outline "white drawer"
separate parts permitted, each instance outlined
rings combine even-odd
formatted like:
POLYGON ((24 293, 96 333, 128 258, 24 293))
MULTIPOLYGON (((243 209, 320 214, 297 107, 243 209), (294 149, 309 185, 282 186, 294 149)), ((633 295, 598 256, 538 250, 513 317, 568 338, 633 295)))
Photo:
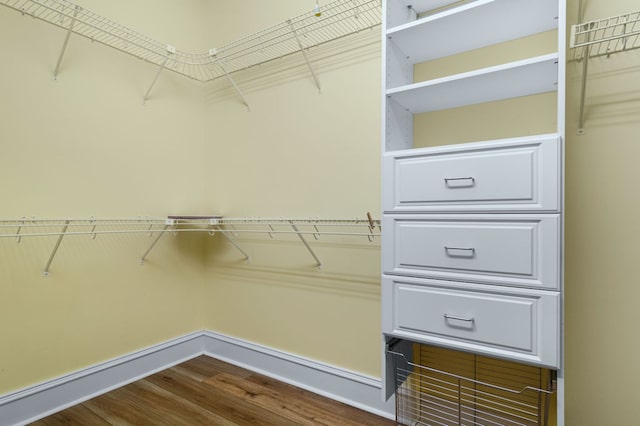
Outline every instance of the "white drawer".
POLYGON ((438 147, 388 153, 383 157, 383 210, 389 212, 450 211, 559 211, 561 172, 560 173, 561 147, 558 135, 541 136, 438 147))
POLYGON ((559 367, 559 315, 560 297, 558 292, 515 289, 501 291, 498 287, 482 286, 470 290, 460 285, 444 285, 435 281, 383 277, 383 333, 407 339, 502 357, 552 367, 559 367))
POLYGON ((392 274, 471 282, 553 289, 557 289, 560 281, 560 230, 559 215, 553 215, 398 215, 383 217, 383 227, 385 234, 382 245, 383 253, 383 269, 385 273, 392 274))

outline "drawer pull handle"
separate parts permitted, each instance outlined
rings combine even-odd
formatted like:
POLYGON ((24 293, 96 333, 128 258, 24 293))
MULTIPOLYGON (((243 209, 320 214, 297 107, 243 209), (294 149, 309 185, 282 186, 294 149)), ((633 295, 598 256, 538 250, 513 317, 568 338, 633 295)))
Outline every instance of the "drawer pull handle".
POLYGON ((461 317, 457 316, 449 315, 450 314, 445 314, 443 315, 446 320, 455 320, 473 323, 474 321, 475 323, 475 318, 472 317, 468 318, 461 317))
POLYGON ((475 178, 473 177, 458 177, 456 178, 444 178, 445 185, 448 187, 458 188, 459 187, 467 187, 474 186, 475 184, 475 178), (462 183, 457 185, 453 186, 452 187, 451 183, 455 183, 456 182, 460 182, 462 183), (469 181, 464 184, 466 182, 461 182, 464 181, 469 181))
POLYGON ((447 255, 454 257, 474 257, 475 255, 475 248, 456 247, 452 247, 446 246, 444 248, 447 255), (463 253, 456 254, 451 252, 454 251, 465 252, 463 253))

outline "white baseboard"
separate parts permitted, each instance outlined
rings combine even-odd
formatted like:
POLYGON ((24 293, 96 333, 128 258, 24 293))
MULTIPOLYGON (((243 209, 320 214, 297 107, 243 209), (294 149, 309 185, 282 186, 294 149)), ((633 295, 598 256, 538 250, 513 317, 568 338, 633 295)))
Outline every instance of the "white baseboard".
POLYGON ((248 369, 327 397, 387 418, 395 418, 395 408, 393 400, 384 402, 382 396, 381 380, 340 368, 235 338, 223 335, 210 331, 205 331, 205 354, 210 356, 248 369))
POLYGON ((0 397, 0 426, 11 425, 24 425, 182 362, 203 354, 246 368, 313 392, 388 418, 393 418, 394 408, 392 401, 383 403, 380 380, 249 342, 209 331, 199 331, 58 378, 0 397))
POLYGON ((7 395, 0 396, 0 425, 24 425, 122 386, 202 354, 203 341, 202 332, 197 332, 120 357, 7 395))

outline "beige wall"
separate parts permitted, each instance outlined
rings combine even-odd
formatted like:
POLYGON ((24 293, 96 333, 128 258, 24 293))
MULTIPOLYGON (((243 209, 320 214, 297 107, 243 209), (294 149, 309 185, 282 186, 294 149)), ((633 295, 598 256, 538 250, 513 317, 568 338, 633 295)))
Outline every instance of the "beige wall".
MULTIPOLYGON (((379 213, 379 47, 373 35, 311 52, 323 89, 319 95, 303 63, 294 57, 237 77, 252 108, 248 113, 228 84, 220 81, 202 86, 164 73, 145 107, 140 102, 155 72, 154 66, 73 37, 58 82, 50 79, 64 34, 2 7, 0 21, 0 48, 7 58, 0 69, 1 217, 129 216, 211 212, 234 216, 361 216, 379 213)), ((65 241, 48 279, 39 274, 54 241, 0 239, 0 393, 4 393, 204 327, 375 376, 379 375, 379 246, 359 239, 324 240, 316 245, 325 269, 315 269, 311 258, 294 238, 276 241, 244 237, 242 243, 253 259, 249 265, 222 238, 179 237, 160 244, 148 264, 140 268, 135 261, 149 240, 135 237, 100 237, 95 241, 81 238, 65 241)), ((589 74, 585 135, 575 135, 580 64, 568 65, 566 224, 566 425, 634 424, 640 346, 634 336, 640 314, 634 266, 640 229, 634 224, 638 205, 636 198, 640 85, 638 52, 593 61, 589 74)), ((163 13, 148 14, 152 1, 94 2, 86 6, 187 51, 213 47, 303 12, 308 8, 297 0, 272 3, 266 9, 263 2, 163 2, 163 13)), ((595 19, 638 9, 633 0, 586 2, 586 19, 595 19)), ((568 4, 570 24, 576 21, 577 0, 568 4)))
MULTIPOLYGON (((358 37, 311 50, 309 56, 318 75, 322 89, 319 93, 300 54, 237 76, 239 85, 250 105, 250 113, 226 81, 207 85, 207 191, 206 201, 212 210, 228 216, 365 218, 368 211, 379 218, 380 194, 380 67, 379 30, 358 37)), ((251 263, 246 264, 238 251, 218 240, 211 241, 208 262, 206 328, 378 377, 380 373, 380 265, 379 240, 371 244, 366 238, 324 237, 313 245, 324 266, 320 271, 301 243, 294 238, 269 239, 252 236, 239 239, 244 250, 251 254, 251 263)), ((224 2, 212 17, 210 28, 214 35, 222 27, 235 37, 267 27, 308 10, 314 4, 295 1, 272 3, 265 9, 263 1, 245 1, 241 7, 224 2), (264 10, 264 14, 247 14, 248 10, 264 10)))
MULTIPOLYGON (((640 132, 640 56, 638 50, 590 62, 585 115, 585 135, 576 136, 581 64, 570 63, 568 67, 567 113, 566 220, 566 388, 568 425, 637 424, 638 386, 640 382, 640 342, 637 338, 636 326, 640 321, 640 312, 637 301, 640 295, 636 270, 640 232, 637 219, 639 206, 637 184, 640 178, 637 162, 640 152, 637 136, 640 132)), ((638 10, 638 3, 631 0, 616 0, 607 2, 586 1, 585 20, 598 19, 638 10)), ((576 22, 577 1, 571 1, 569 9, 569 23, 576 22)))
MULTIPOLYGON (((199 154, 203 149, 203 101, 201 86, 169 74, 162 76, 145 107, 141 101, 157 70, 154 66, 78 37, 71 37, 57 82, 51 78, 65 36, 64 31, 0 6, 0 50, 3 55, 0 79, 0 218, 135 217, 200 212, 204 206, 204 163, 199 154)), ((56 238, 23 238, 19 245, 13 238, 0 238, 0 395, 18 389, 203 328, 201 297, 203 287, 202 240, 191 236, 165 237, 141 268, 137 261, 152 241, 143 235, 102 235, 93 240, 89 237, 65 237, 47 278, 41 275, 56 238)), ((184 5, 189 11, 200 3, 180 1, 152 20, 159 23, 155 37, 172 39, 174 34, 162 33, 162 27, 199 39, 203 35, 190 33, 192 15, 179 13, 184 5)), ((108 10, 113 19, 126 18, 126 11, 144 6, 149 9, 156 1, 119 2, 119 10, 108 10)), ((105 3, 94 1, 88 7, 105 3)))

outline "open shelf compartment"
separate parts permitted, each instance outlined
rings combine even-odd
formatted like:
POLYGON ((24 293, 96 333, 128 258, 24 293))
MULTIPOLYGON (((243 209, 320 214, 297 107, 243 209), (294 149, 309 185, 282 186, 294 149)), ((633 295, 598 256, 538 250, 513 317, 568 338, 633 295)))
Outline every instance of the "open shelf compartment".
POLYGON ((550 54, 537 57, 441 78, 408 85, 388 90, 386 95, 413 114, 440 110, 517 97, 548 92, 557 90, 558 58, 557 54, 550 54))
MULTIPOLYGON (((558 0, 475 0, 404 24, 392 27, 387 26, 386 37, 413 64, 447 56, 555 29, 558 25, 558 0)), ((435 2, 434 6, 451 2, 435 2)), ((416 4, 410 6, 415 9, 416 4)), ((418 14, 422 10, 417 9, 418 14)))

